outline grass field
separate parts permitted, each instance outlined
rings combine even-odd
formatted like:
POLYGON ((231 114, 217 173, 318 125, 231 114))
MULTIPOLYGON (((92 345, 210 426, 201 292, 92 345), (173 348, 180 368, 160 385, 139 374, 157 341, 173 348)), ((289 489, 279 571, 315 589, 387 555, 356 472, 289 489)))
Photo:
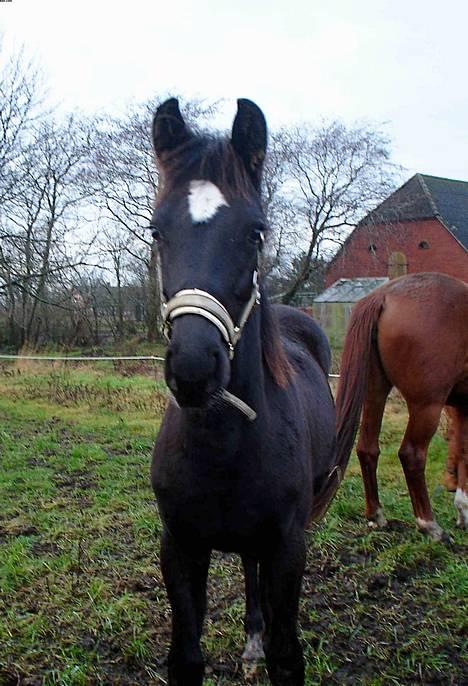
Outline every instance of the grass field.
MULTIPOLYGON (((142 368, 109 370, 103 364, 92 372, 80 368, 51 370, 29 364, 18 369, 7 366, 0 371, 0 686, 165 684, 165 662, 170 630, 170 616, 158 565, 158 540, 161 530, 148 477, 150 453, 165 402, 164 384, 142 368)), ((410 504, 396 452, 405 417, 404 405, 394 398, 386 415, 380 473, 382 499, 391 525, 384 531, 369 531, 364 520, 362 486, 355 456, 343 485, 324 522, 308 534, 309 553, 301 604, 301 625, 307 665, 307 684, 345 684, 373 686, 412 684, 465 686, 468 682, 466 646, 468 581, 466 534, 455 529, 453 498, 440 485, 447 445, 440 434, 433 440, 428 467, 428 480, 433 504, 439 521, 454 537, 453 549, 427 540, 415 530, 410 504)), ((219 553, 213 557, 204 643, 207 659, 207 684, 244 684, 241 670, 243 599, 239 560, 219 553)), ((267 684, 264 673, 260 673, 257 684, 267 684)))

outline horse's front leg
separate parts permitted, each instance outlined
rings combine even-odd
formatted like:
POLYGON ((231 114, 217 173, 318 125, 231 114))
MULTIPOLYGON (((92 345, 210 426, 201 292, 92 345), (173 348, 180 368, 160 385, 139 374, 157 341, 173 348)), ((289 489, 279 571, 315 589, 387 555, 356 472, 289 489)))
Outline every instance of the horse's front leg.
POLYGON ((265 628, 265 638, 264 643, 268 673, 273 686, 304 686, 304 664, 302 648, 297 635, 297 620, 300 591, 305 562, 305 549, 304 534, 302 530, 296 530, 287 540, 283 540, 263 558, 260 564, 260 587, 265 628))
POLYGON ((169 686, 202 686, 204 669, 204 661, 200 646, 200 640, 206 607, 206 586, 210 555, 210 551, 189 552, 183 549, 166 530, 161 542, 161 568, 172 611, 172 637, 168 663, 169 686))
POLYGON ((258 578, 258 561, 255 557, 248 555, 241 555, 244 570, 245 584, 246 606, 245 622, 244 623, 247 641, 242 655, 244 675, 246 679, 253 679, 256 674, 258 662, 264 658, 263 639, 264 623, 260 604, 258 578))

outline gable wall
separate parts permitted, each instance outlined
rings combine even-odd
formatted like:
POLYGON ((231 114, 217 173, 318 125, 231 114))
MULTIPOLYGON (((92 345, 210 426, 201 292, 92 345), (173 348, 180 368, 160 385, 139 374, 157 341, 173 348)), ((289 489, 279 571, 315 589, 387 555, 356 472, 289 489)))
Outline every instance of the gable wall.
POLYGON ((352 234, 340 252, 330 265, 325 277, 325 287, 328 287, 341 278, 350 278, 380 276, 388 276, 388 268, 391 254, 397 252, 404 253, 407 261, 407 273, 426 271, 435 271, 442 272, 463 280, 468 281, 468 253, 437 219, 426 219, 391 225, 359 226, 352 234), (421 241, 427 241, 429 248, 424 250, 418 247, 421 241), (370 244, 376 245, 376 251, 373 255, 368 249, 370 244))

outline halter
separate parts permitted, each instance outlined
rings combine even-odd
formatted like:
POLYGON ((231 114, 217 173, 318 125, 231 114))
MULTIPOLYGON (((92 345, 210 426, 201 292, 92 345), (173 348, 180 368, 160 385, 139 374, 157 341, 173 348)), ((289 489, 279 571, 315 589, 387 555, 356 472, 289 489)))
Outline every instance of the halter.
POLYGON ((228 349, 229 360, 233 360, 235 347, 241 337, 243 329, 255 305, 260 303, 260 292, 258 284, 258 270, 254 269, 252 281, 252 292, 241 314, 239 321, 236 325, 223 304, 208 292, 197 288, 181 290, 167 301, 164 297, 160 259, 158 252, 157 257, 157 267, 161 304, 161 314, 163 322, 163 332, 167 340, 170 340, 172 324, 175 319, 186 314, 192 314, 204 317, 218 328, 228 349))
POLYGON ((161 308, 165 335, 169 340, 173 321, 184 314, 194 314, 204 317, 218 328, 228 348, 229 359, 233 360, 235 347, 241 336, 243 328, 255 305, 260 302, 260 292, 258 286, 258 274, 256 269, 253 273, 253 283, 251 295, 242 312, 237 326, 233 321, 225 306, 208 292, 195 288, 178 291, 168 302, 162 299, 161 308))
MULTIPOLYGON (((228 348, 229 360, 233 359, 236 345, 241 337, 243 329, 255 305, 260 303, 261 296, 258 284, 258 272, 257 268, 253 271, 252 290, 250 297, 242 311, 238 324, 236 324, 223 304, 208 292, 197 288, 181 290, 167 301, 164 296, 160 258, 159 252, 157 252, 157 274, 161 303, 161 312, 163 323, 163 333, 167 340, 170 340, 173 320, 186 314, 193 314, 203 317, 216 326, 228 348)), ((218 397, 235 407, 247 417, 249 421, 255 421, 257 413, 243 401, 223 388, 218 397)))

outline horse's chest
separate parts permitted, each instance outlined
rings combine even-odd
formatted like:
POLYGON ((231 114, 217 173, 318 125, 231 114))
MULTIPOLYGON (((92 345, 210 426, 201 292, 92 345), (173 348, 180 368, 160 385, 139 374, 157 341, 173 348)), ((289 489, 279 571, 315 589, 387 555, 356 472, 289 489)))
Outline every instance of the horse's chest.
POLYGON ((154 485, 161 513, 168 529, 178 538, 204 540, 211 546, 228 550, 242 549, 249 541, 259 540, 269 530, 276 528, 279 521, 285 520, 285 510, 297 506, 299 483, 288 483, 286 478, 278 489, 278 481, 262 468, 261 461, 250 460, 244 456, 243 465, 226 467, 222 462, 203 465, 195 464, 186 456, 172 465, 174 469, 164 469, 161 474, 155 473, 154 485))

